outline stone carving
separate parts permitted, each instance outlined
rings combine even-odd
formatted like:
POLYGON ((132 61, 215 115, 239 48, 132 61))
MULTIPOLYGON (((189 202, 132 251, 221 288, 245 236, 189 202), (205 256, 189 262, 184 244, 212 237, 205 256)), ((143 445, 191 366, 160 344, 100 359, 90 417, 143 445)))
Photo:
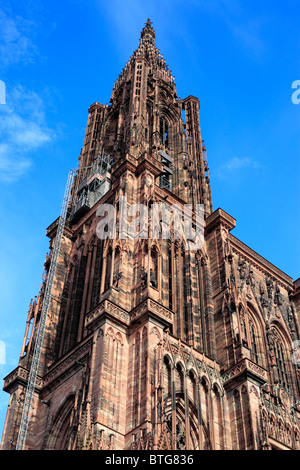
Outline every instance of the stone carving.
POLYGON ((141 275, 142 287, 146 287, 147 285, 147 273, 144 267, 142 265, 141 271, 141 275))
POLYGON ((116 289, 117 287, 118 289, 119 281, 122 277, 122 272, 121 272, 114 274, 113 279, 113 285, 116 289))
POLYGON ((252 288, 255 288, 256 282, 254 272, 252 267, 250 264, 249 269, 249 283, 252 288))
POLYGON ((232 286, 235 286, 235 277, 233 268, 232 267, 230 274, 230 282, 232 286))
POLYGON ((157 288, 157 280, 155 274, 152 269, 151 267, 150 272, 150 283, 152 287, 157 288))
POLYGON ((156 336, 158 340, 159 342, 160 340, 161 339, 160 334, 157 328, 158 327, 153 327, 150 332, 150 335, 156 336))
POLYGON ((239 268, 240 278, 242 282, 246 280, 247 273, 246 268, 247 270, 247 264, 245 260, 240 257, 239 258, 238 264, 239 268))
POLYGON ((63 375, 66 378, 66 373, 71 374, 72 372, 72 367, 74 367, 78 361, 82 359, 90 350, 91 346, 91 341, 89 341, 69 356, 67 356, 63 362, 59 364, 46 375, 43 380, 43 385, 45 386, 57 379, 61 379, 63 375))
POLYGON ((253 393, 258 399, 260 395, 259 394, 257 387, 256 388, 253 384, 250 389, 250 393, 253 393))
POLYGON ((266 282, 267 291, 269 299, 272 299, 272 292, 274 288, 274 281, 272 277, 268 274, 267 273, 265 282, 266 282))
POLYGON ((262 284, 260 284, 260 301, 261 305, 263 308, 267 308, 269 305, 269 300, 264 288, 262 284))
POLYGON ((255 373, 260 377, 266 379, 267 377, 266 371, 258 365, 247 359, 243 359, 242 361, 234 366, 228 370, 223 374, 222 379, 223 383, 224 383, 233 378, 237 376, 242 372, 247 369, 248 369, 255 373))
POLYGON ((101 304, 89 313, 86 317, 85 321, 85 325, 86 327, 91 326, 91 325, 95 320, 100 318, 102 314, 106 312, 116 316, 121 319, 127 323, 129 323, 129 317, 128 313, 121 308, 117 306, 106 300, 101 304))
POLYGON ((297 337, 295 329, 294 318, 293 309, 289 304, 286 309, 287 315, 287 320, 288 326, 292 340, 294 341, 298 338, 297 337))
POLYGON ((289 304, 286 309, 287 315, 288 324, 291 326, 293 325, 293 313, 291 308, 289 304))
POLYGON ((274 303, 279 307, 283 304, 284 300, 282 293, 281 295, 280 289, 278 285, 277 284, 275 288, 274 303))

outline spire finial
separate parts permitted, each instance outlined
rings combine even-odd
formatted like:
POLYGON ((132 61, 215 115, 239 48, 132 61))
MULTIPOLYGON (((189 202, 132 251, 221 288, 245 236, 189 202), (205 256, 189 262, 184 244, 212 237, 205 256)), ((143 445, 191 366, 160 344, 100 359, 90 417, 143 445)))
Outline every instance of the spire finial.
POLYGON ((153 38, 154 40, 155 36, 155 32, 152 26, 152 22, 149 17, 141 33, 141 37, 142 39, 147 36, 149 37, 149 36, 153 38))

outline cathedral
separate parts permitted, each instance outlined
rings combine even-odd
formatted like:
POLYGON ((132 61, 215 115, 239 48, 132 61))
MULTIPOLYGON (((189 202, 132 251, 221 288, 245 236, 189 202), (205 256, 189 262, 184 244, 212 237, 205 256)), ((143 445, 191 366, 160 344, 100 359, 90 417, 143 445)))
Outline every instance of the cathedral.
POLYGON ((114 84, 109 104, 94 103, 89 107, 86 131, 76 170, 70 180, 66 214, 57 218, 46 230, 49 243, 39 293, 30 303, 18 366, 4 379, 4 389, 10 396, 1 445, 1 450, 21 448, 27 450, 300 450, 299 346, 300 280, 294 280, 234 236, 235 218, 220 208, 213 209, 209 169, 205 145, 201 135, 198 98, 191 95, 183 99, 178 97, 174 78, 155 42, 155 32, 149 19, 141 32, 138 46, 114 84), (187 214, 191 224, 188 236, 199 229, 204 237, 202 243, 188 244, 186 231, 182 230, 181 212, 187 214), (156 207, 157 211, 155 230, 148 231, 144 227, 156 207), (133 226, 136 207, 144 216, 133 226), (202 207, 202 218, 197 217, 197 207, 202 207))

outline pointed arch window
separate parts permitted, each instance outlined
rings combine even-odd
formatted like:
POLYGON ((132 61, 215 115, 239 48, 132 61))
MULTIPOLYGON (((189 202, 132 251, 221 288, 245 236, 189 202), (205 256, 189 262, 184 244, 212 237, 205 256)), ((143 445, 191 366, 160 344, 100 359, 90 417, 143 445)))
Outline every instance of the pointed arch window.
POLYGON ((248 347, 247 335, 247 331, 245 321, 245 320, 242 316, 241 320, 241 324, 242 340, 243 344, 247 346, 248 347))
POLYGON ((120 269, 121 259, 121 251, 119 246, 117 246, 115 252, 114 266, 113 281, 113 285, 117 290, 119 287, 119 282, 122 276, 122 273, 120 269))
POLYGON ((168 244, 168 288, 169 305, 169 309, 172 310, 173 308, 173 301, 172 282, 172 258, 173 260, 172 253, 172 248, 171 244, 168 244))
POLYGON ((169 359, 165 355, 163 362, 163 388, 167 396, 171 396, 172 381, 171 380, 171 367, 169 359))
POLYGON ((287 369, 286 361, 283 348, 281 342, 277 340, 274 344, 274 352, 276 360, 276 365, 277 367, 279 384, 283 386, 284 388, 289 389, 289 387, 287 369))
POLYGON ((167 120, 163 117, 160 117, 160 129, 159 134, 160 132, 160 138, 161 144, 165 146, 166 147, 168 147, 169 137, 169 128, 167 120))
POLYGON ((158 288, 158 253, 156 247, 152 247, 151 250, 151 254, 150 273, 150 283, 151 287, 158 288))
POLYGON ((250 331, 251 349, 251 360, 257 364, 259 363, 258 346, 257 336, 255 330, 254 325, 252 324, 250 324, 250 331))
POLYGON ((245 315, 241 317, 241 331, 244 338, 245 345, 250 351, 250 357, 253 362, 259 365, 265 366, 264 360, 263 347, 261 336, 261 327, 259 321, 257 312, 256 312, 248 306, 245 315))
POLYGON ((113 248, 109 247, 107 253, 106 258, 105 275, 104 292, 109 289, 110 285, 110 281, 112 265, 112 249, 113 248))
POLYGON ((184 375, 182 366, 179 364, 178 363, 176 368, 175 383, 176 390, 177 394, 178 392, 183 394, 184 392, 184 375))

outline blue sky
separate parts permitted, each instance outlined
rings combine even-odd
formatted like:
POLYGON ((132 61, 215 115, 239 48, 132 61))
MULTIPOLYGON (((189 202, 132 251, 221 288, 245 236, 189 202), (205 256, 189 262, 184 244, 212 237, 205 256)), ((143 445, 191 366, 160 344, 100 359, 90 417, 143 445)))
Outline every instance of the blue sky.
MULTIPOLYGON (((200 98, 200 121, 209 161, 214 209, 220 207, 236 218, 238 224, 232 233, 260 254, 295 279, 299 277, 299 260, 300 106, 292 102, 292 83, 300 78, 300 57, 299 0, 258 1, 230 0, 148 0, 121 0, 7 1, 0 1, 0 79, 6 84, 6 104, 0 104, 0 287, 0 339, 6 346, 5 364, 0 364, 1 379, 17 367, 30 299, 38 293, 45 255, 49 247, 44 230, 59 214, 69 169, 76 167, 84 136, 88 107, 94 102, 108 103, 114 82, 137 46, 140 32, 149 16, 153 22, 157 44, 176 79, 178 95, 182 98, 192 94, 200 98)), ((0 433, 3 427, 9 395, 0 391, 0 433)))

